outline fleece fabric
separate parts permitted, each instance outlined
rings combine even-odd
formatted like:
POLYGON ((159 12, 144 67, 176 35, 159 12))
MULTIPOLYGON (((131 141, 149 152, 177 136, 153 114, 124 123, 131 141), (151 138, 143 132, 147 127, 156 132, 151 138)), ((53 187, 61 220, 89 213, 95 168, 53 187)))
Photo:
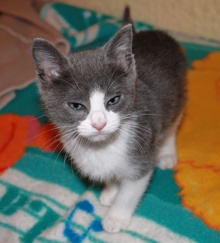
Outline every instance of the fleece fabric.
MULTIPOLYGON (((49 123, 42 110, 35 82, 16 92, 16 98, 0 110, 0 242, 8 242, 12 243, 25 242, 64 243, 68 242, 77 243, 91 242, 96 243, 122 243, 127 242, 136 243, 151 242, 175 243, 183 242, 216 243, 220 242, 220 151, 220 47, 214 43, 200 39, 186 39, 172 33, 180 42, 186 54, 188 65, 187 79, 188 83, 187 90, 188 99, 183 121, 178 132, 177 145, 179 156, 179 164, 172 170, 164 170, 156 169, 148 189, 138 207, 127 230, 117 234, 108 234, 102 230, 101 220, 108 209, 99 203, 99 197, 102 186, 82 179, 75 170, 62 150, 55 127, 49 123)), ((63 4, 52 4, 44 8, 41 13, 41 17, 60 31, 70 44, 73 51, 90 48, 94 48, 106 42, 120 28, 121 21, 113 17, 63 4)), ((144 23, 135 23, 138 30, 155 28, 144 23)), ((15 74, 12 81, 18 80, 15 74)))

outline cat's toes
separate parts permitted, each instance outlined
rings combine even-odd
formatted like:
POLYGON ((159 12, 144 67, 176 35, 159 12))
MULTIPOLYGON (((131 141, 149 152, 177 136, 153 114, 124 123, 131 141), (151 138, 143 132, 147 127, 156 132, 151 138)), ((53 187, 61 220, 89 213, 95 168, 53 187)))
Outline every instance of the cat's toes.
POLYGON ((114 216, 108 215, 103 219, 102 224, 102 225, 105 231, 109 233, 116 233, 127 228, 130 222, 130 217, 120 217, 120 215, 114 216))
POLYGON ((172 169, 177 163, 177 156, 174 154, 170 154, 162 156, 161 155, 158 159, 158 161, 157 165, 159 168, 164 170, 165 169, 172 169))

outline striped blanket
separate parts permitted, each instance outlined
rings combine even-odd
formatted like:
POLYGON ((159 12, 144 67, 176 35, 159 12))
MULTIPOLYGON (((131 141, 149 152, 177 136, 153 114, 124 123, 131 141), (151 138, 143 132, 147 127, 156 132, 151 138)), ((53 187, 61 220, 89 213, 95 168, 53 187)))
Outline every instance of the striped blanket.
MULTIPOLYGON (((179 162, 174 170, 164 170, 156 169, 149 188, 138 207, 127 230, 117 234, 108 234, 102 230, 101 220, 105 214, 107 208, 101 205, 98 200, 102 185, 89 182, 82 179, 74 170, 63 152, 58 140, 56 129, 50 124, 42 111, 36 87, 34 83, 23 89, 16 92, 16 98, 0 110, 0 242, 5 243, 30 242, 55 243, 71 242, 76 243, 86 242, 103 243, 122 243, 126 242, 137 243, 149 242, 180 243, 197 242, 206 243, 216 243, 220 242, 220 106, 220 47, 219 43, 172 34, 179 40, 186 54, 188 63, 188 100, 184 119, 178 134, 178 144, 179 162)), ((94 48, 103 44, 116 32, 121 24, 120 20, 113 17, 63 4, 56 3, 46 6, 41 12, 41 17, 60 31, 70 44, 73 51, 94 48)), ((138 22, 134 24, 138 30, 145 29, 154 29, 151 25, 138 22)))

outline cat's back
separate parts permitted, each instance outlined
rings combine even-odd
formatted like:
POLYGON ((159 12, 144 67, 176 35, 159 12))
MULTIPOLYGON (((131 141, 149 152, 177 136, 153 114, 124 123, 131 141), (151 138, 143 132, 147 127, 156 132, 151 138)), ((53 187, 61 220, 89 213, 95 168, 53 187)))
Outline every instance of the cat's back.
MULTIPOLYGON (((133 51, 136 63, 137 77, 137 91, 138 93, 136 101, 136 109, 142 111, 147 109, 149 113, 156 114, 160 114, 161 118, 159 121, 157 116, 145 119, 140 118, 139 121, 142 125, 147 119, 153 126, 157 126, 163 129, 167 127, 181 114, 186 100, 185 93, 185 89, 186 83, 185 79, 186 69, 186 63, 183 51, 180 45, 171 37, 162 31, 153 30, 151 31, 140 32, 134 35, 133 40, 133 51)), ((155 130, 159 130, 156 127, 155 130)))
POLYGON ((179 81, 177 82, 184 82, 184 78, 186 66, 185 58, 182 49, 178 43, 171 37, 163 31, 155 30, 145 31, 134 34, 133 41, 133 50, 135 57, 137 72, 140 79, 145 82, 152 80, 156 81, 162 77, 169 79, 174 79, 179 81))

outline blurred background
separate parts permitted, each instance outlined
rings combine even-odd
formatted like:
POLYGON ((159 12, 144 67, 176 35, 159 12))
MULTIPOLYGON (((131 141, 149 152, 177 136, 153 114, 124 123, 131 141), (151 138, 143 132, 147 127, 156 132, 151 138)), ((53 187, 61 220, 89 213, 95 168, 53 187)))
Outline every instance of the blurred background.
POLYGON ((34 78, 34 70, 31 58, 31 44, 34 37, 40 37, 46 39, 58 48, 64 52, 75 51, 86 49, 95 48, 105 43, 120 27, 124 9, 127 4, 130 7, 132 19, 135 23, 136 30, 162 29, 168 32, 181 42, 186 52, 187 60, 190 62, 195 59, 203 58, 211 49, 220 50, 220 32, 219 28, 220 18, 220 0, 177 0, 113 0, 109 1, 87 0, 61 0, 57 1, 51 0, 0 0, 0 51, 1 55, 0 64, 0 108, 4 106, 16 96, 14 91, 26 87, 34 78), (200 44, 202 48, 195 47, 194 44, 200 44))
POLYGON ((89 0, 62 0, 61 2, 72 4, 77 6, 94 10, 120 18, 125 5, 129 5, 132 12, 132 16, 135 21, 143 21, 161 28, 196 36, 204 37, 209 39, 220 40, 220 1, 218 0, 170 0, 131 0, 113 0, 109 1, 89 0))

